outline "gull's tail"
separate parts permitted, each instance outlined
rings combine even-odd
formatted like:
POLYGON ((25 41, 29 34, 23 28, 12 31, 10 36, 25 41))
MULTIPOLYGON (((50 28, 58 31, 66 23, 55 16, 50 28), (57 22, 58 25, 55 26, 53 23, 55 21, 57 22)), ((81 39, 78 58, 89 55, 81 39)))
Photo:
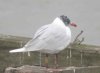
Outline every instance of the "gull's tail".
POLYGON ((22 48, 12 50, 8 51, 11 53, 22 52, 26 52, 26 49, 24 47, 22 48))

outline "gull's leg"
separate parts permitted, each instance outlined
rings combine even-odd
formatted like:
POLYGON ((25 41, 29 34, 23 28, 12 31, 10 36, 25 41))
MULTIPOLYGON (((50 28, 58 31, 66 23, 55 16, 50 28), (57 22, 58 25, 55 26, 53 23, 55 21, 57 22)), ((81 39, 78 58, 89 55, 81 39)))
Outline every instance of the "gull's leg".
POLYGON ((58 54, 55 54, 55 63, 57 69, 58 67, 58 54))
POLYGON ((46 54, 45 59, 45 65, 48 69, 48 54, 46 54))

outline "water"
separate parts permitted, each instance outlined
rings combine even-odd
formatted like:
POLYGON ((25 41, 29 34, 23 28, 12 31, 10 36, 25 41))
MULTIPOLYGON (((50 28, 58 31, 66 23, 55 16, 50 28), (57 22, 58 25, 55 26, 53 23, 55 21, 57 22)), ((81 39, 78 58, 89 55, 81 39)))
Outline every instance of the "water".
POLYGON ((78 25, 78 27, 76 28, 71 27, 73 35, 72 37, 74 38, 81 30, 84 30, 84 34, 81 36, 86 38, 85 39, 84 43, 96 45, 99 45, 100 47, 100 19, 100 1, 98 0, 8 0, 0 0, 0 33, 14 35, 23 36, 32 37, 34 33, 40 26, 51 23, 55 18, 56 17, 63 14, 67 15, 72 21, 77 23, 78 25))

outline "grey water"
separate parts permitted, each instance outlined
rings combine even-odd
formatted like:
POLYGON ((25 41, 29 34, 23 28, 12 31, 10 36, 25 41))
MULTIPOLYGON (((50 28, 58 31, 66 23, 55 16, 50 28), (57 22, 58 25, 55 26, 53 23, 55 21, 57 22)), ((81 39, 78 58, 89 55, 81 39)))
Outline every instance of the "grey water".
POLYGON ((62 14, 66 15, 70 18, 72 22, 74 22, 79 26, 76 28, 71 27, 72 33, 72 41, 78 33, 82 30, 84 31, 83 35, 80 37, 84 37, 85 39, 84 43, 89 44, 91 44, 100 46, 100 1, 98 0, 0 0, 0 34, 14 35, 18 36, 33 37, 34 34, 36 30, 42 26, 42 25, 49 24, 58 16, 62 15, 62 14))

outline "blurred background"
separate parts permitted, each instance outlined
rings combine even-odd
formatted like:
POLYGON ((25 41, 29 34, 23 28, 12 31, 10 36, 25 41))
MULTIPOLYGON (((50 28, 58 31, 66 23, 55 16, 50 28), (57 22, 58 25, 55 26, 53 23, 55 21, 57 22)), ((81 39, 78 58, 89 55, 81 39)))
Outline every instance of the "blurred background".
POLYGON ((0 0, 0 34, 5 34, 10 35, 21 36, 28 37, 32 38, 37 29, 41 27, 43 25, 52 23, 53 20, 57 17, 63 14, 68 16, 71 20, 71 21, 76 23, 79 26, 76 28, 71 27, 72 33, 72 41, 78 33, 82 30, 84 31, 84 34, 81 36, 85 38, 85 39, 84 43, 89 44, 96 45, 100 45, 100 1, 98 0, 0 0))

